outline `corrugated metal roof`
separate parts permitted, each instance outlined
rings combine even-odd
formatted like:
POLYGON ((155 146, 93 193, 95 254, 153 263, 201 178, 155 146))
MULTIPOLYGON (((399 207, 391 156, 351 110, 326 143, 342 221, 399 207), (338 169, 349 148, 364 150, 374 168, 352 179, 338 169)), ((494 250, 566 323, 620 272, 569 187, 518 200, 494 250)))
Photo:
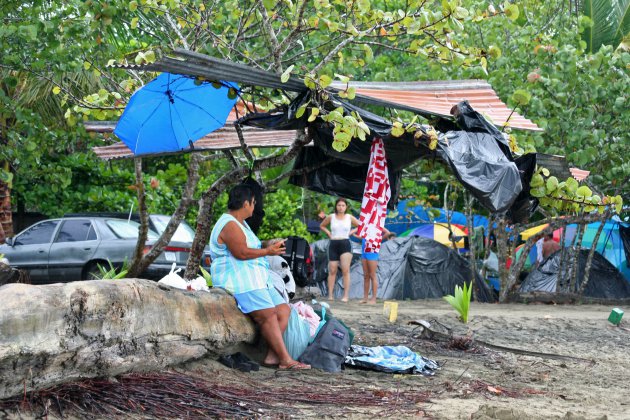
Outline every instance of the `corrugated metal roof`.
MULTIPOLYGON (((496 126, 502 127, 511 111, 498 97, 490 85, 482 80, 465 80, 459 81, 416 82, 351 82, 352 86, 358 87, 355 102, 415 112, 425 115, 431 114, 451 119, 450 111, 451 106, 462 100, 468 100, 475 110, 489 117, 496 126)), ((229 80, 243 85, 268 87, 297 92, 301 91, 305 88, 303 80, 293 75, 286 82, 282 82, 279 75, 272 72, 182 49, 176 48, 170 52, 174 57, 164 56, 154 63, 138 65, 130 64, 118 64, 113 67, 145 71, 157 71, 203 77, 209 80, 229 80)), ((514 112, 510 118, 510 126, 517 129, 542 131, 537 125, 514 112)), ((346 87, 340 83, 328 87, 332 92, 346 87)))
POLYGON ((576 180, 580 182, 584 180, 589 176, 590 172, 591 171, 582 170, 578 168, 569 168, 569 170, 571 174, 576 180))
MULTIPOLYGON (((280 131, 272 130, 264 130, 255 128, 243 127, 242 129, 244 141, 250 148, 263 147, 287 147, 291 145, 296 137, 296 130, 284 130, 280 131)), ((186 149, 185 152, 239 149, 241 145, 237 132, 233 125, 229 124, 224 127, 200 139, 194 143, 194 149, 186 149)), ((131 150, 124 143, 120 142, 109 146, 95 147, 92 149, 100 159, 108 160, 130 158, 134 156, 131 150)), ((113 129, 115 124, 110 123, 110 133, 113 129)), ((143 155, 143 157, 148 156, 157 156, 155 155, 143 155)), ((86 130, 89 126, 86 122, 86 130)))
MULTIPOLYGON (((498 127, 503 127, 509 116, 509 126, 513 128, 532 131, 543 131, 536 124, 515 112, 513 113, 501 100, 493 89, 490 84, 482 80, 459 80, 456 81, 402 82, 350 82, 350 86, 355 87, 357 94, 400 104, 419 110, 450 118, 450 111, 452 106, 463 100, 467 100, 473 108, 487 118, 498 127)), ((345 88, 343 84, 336 83, 332 85, 337 88, 345 88)))

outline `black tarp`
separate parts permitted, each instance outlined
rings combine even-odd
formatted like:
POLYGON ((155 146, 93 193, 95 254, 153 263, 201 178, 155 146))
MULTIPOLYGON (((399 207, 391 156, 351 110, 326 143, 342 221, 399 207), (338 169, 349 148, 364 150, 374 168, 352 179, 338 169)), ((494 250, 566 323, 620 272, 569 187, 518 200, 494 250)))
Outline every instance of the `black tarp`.
POLYGON ((462 101, 455 106, 452 111, 456 118, 457 127, 453 127, 440 136, 438 144, 440 156, 447 162, 460 182, 480 203, 484 207, 493 213, 506 211, 510 209, 523 189, 519 169, 513 158, 507 141, 499 130, 471 107, 467 101, 462 101))
MULTIPOLYGON (((361 199, 370 156, 371 141, 376 136, 383 138, 390 175, 396 176, 406 167, 421 158, 434 158, 437 154, 446 161, 462 184, 476 197, 485 208, 494 213, 509 210, 522 190, 521 174, 530 173, 525 171, 520 172, 512 157, 506 139, 498 130, 464 100, 454 107, 455 123, 444 119, 437 122, 437 128, 450 130, 441 135, 437 151, 428 150, 427 140, 416 140, 411 132, 397 138, 389 135, 392 126, 389 121, 377 115, 341 100, 333 104, 329 103, 327 107, 341 106, 346 114, 356 112, 370 129, 371 133, 364 142, 354 138, 345 150, 340 152, 333 149, 332 125, 318 120, 310 124, 307 123, 308 113, 298 119, 294 118, 296 110, 311 99, 311 94, 307 92, 301 94, 280 112, 247 115, 239 120, 239 124, 271 129, 293 129, 307 126, 317 152, 304 147, 295 162, 294 170, 301 171, 308 169, 312 176, 293 176, 289 182, 298 186, 333 195, 357 200, 361 199), (320 165, 331 158, 335 160, 334 164, 320 165)), ((392 183, 391 207, 397 202, 399 184, 392 183)), ((518 209, 524 208, 521 202, 518 209)))
MULTIPOLYGON (((471 274, 468 261, 453 250, 429 238, 411 236, 392 239, 382 244, 377 274, 379 282, 377 297, 381 299, 414 299, 439 298, 453 293, 456 285, 463 286, 464 281, 469 281, 471 274)), ((327 267, 328 263, 327 252, 328 240, 320 240, 312 245, 315 267, 314 279, 325 292, 328 272, 327 267)), ((350 272, 351 277, 350 298, 363 298, 363 271, 360 259, 360 246, 356 246, 353 255, 353 260, 350 272)), ((478 274, 475 278, 477 301, 490 302, 495 300, 494 294, 478 274)), ((339 273, 335 289, 335 296, 341 298, 343 282, 339 273)))
MULTIPOLYGON (((568 248, 563 251, 558 251, 547 258, 536 268, 532 270, 520 286, 520 292, 539 291, 565 293, 577 293, 584 278, 585 265, 589 253, 589 249, 581 249, 578 256, 576 286, 571 291, 570 283, 574 270, 573 264, 575 253, 572 249, 568 248), (564 260, 561 265, 561 258, 564 253, 564 260)), ((626 281, 622 274, 604 257, 597 250, 593 256, 592 264, 588 283, 584 292, 585 296, 610 299, 620 299, 630 297, 630 282, 626 281)))
MULTIPOLYGON (((310 171, 304 171, 296 175, 290 176, 289 183, 317 192, 335 195, 361 202, 368 170, 368 164, 354 164, 343 161, 336 161, 332 164, 310 171)), ((318 147, 304 147, 295 160, 294 168, 312 168, 331 157, 327 157, 318 147)), ((389 178, 392 197, 387 206, 392 210, 396 208, 398 193, 400 189, 402 171, 389 171, 389 178)))
POLYGON ((515 162, 518 168, 522 187, 521 191, 507 212, 506 215, 510 224, 528 222, 530 215, 532 215, 538 206, 540 200, 530 195, 530 183, 536 167, 537 159, 536 153, 530 153, 517 158, 515 162))

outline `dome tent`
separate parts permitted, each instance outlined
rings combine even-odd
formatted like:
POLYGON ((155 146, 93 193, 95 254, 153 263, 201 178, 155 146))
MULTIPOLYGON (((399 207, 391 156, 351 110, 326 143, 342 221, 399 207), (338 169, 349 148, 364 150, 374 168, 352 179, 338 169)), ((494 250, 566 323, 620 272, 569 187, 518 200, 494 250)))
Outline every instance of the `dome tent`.
MULTIPOLYGON (((456 285, 463 286, 464 281, 469 281, 471 274, 468 261, 453 250, 431 239, 420 237, 402 237, 383 242, 377 273, 379 282, 377 297, 381 299, 414 299, 441 298, 446 295, 453 294, 456 285)), ((315 272, 314 279, 325 292, 326 289, 328 257, 327 256, 328 240, 321 240, 312 245, 315 262, 315 272)), ((354 253, 350 273, 351 277, 349 298, 363 298, 363 271, 360 259, 360 249, 354 253)), ((476 274, 475 283, 475 290, 478 302, 495 302, 495 296, 480 276, 476 274)), ((335 288, 335 296, 342 296, 342 280, 340 270, 335 288)))
MULTIPOLYGON (((575 253, 569 248, 565 248, 564 262, 562 265, 562 250, 558 251, 551 255, 530 273, 523 282, 519 290, 521 292, 541 291, 555 293, 577 293, 583 280, 586 262, 589 253, 589 249, 580 249, 578 256, 576 284, 574 290, 570 289, 570 281, 574 272, 572 264, 575 253)), ((630 285, 616 267, 596 251, 594 254, 589 277, 589 281, 583 294, 588 297, 611 299, 621 299, 630 297, 630 285)))

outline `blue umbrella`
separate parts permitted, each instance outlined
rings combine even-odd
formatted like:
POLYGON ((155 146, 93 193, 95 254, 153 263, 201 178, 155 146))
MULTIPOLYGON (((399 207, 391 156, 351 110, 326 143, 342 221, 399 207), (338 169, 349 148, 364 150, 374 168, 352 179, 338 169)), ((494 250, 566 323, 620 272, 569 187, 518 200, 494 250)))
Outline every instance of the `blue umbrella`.
POLYGON ((132 96, 115 128, 114 132, 131 150, 136 155, 175 152, 192 148, 194 142, 209 133, 224 126, 231 109, 235 105, 238 86, 233 82, 220 82, 218 89, 215 84, 206 81, 200 82, 189 76, 163 73, 135 92, 132 96))

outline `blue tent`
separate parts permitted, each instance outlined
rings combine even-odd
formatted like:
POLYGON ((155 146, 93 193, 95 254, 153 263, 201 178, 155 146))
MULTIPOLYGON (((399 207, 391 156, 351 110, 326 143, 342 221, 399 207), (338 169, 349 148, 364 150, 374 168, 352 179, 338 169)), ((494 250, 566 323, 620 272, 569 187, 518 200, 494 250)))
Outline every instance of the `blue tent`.
MULTIPOLYGON (((431 208, 430 211, 436 215, 432 220, 427 209, 419 205, 415 205, 414 200, 400 200, 397 206, 397 215, 386 219, 385 225, 388 230, 399 235, 408 230, 419 226, 422 224, 434 222, 447 223, 447 214, 445 210, 441 208, 431 208)), ((454 211, 449 211, 452 224, 457 224, 467 226, 466 215, 460 212, 454 211)), ((473 215, 473 228, 482 227, 487 231, 488 225, 488 218, 478 215, 473 215)))

